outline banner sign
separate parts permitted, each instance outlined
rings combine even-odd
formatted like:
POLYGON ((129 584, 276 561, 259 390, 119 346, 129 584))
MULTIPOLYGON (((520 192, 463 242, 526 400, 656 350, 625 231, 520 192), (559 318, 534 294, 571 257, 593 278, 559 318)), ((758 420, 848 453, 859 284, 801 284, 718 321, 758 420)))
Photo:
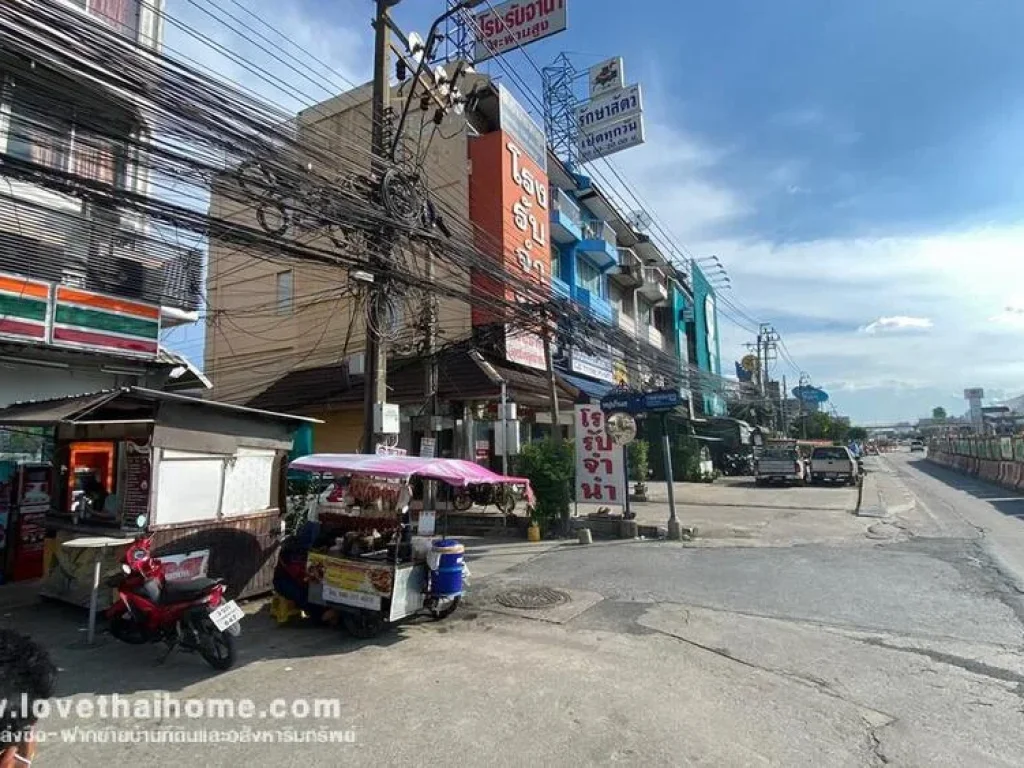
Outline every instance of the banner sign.
POLYGON ((623 88, 625 80, 624 75, 623 61, 621 57, 612 57, 593 66, 589 70, 589 94, 591 98, 623 88))
POLYGON ((589 133, 581 133, 579 140, 580 162, 587 162, 619 152, 644 143, 645 139, 643 116, 641 114, 608 124, 589 133))
POLYGON ((567 0, 509 0, 477 15, 475 19, 475 61, 480 62, 520 46, 524 46, 565 30, 567 26, 567 0))
POLYGON ((615 383, 615 374, 610 354, 602 354, 598 353, 592 354, 585 352, 578 348, 574 347, 570 350, 569 361, 569 366, 572 371, 592 378, 611 383, 615 383))
POLYGON ((505 355, 507 360, 528 367, 540 370, 546 369, 543 339, 539 334, 523 331, 517 331, 506 325, 505 334, 505 355))
POLYGON ((598 128, 628 117, 638 116, 642 111, 642 93, 640 84, 634 84, 622 89, 607 93, 583 103, 576 107, 576 119, 581 131, 587 133, 592 132, 598 128))
POLYGON ((574 409, 575 425, 576 483, 576 501, 622 506, 625 496, 625 483, 623 463, 623 449, 615 444, 607 431, 605 415, 598 405, 577 405, 574 409))
POLYGON ((542 171, 547 172, 547 144, 545 132, 533 119, 526 110, 504 85, 499 83, 499 127, 521 146, 524 152, 535 161, 542 171))

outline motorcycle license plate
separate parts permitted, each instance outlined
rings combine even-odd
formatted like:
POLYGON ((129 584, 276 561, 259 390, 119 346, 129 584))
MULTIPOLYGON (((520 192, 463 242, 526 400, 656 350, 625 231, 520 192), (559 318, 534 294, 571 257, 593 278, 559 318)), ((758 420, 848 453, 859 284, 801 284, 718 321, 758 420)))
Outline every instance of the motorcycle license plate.
POLYGON ((235 601, 228 601, 210 613, 210 618, 216 628, 221 631, 225 631, 240 621, 244 616, 243 610, 239 607, 235 601))

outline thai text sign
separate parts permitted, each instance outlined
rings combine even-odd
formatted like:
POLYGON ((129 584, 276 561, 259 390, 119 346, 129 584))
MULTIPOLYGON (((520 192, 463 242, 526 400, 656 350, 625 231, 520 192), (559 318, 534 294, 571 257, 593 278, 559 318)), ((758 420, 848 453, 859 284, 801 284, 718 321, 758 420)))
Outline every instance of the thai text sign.
POLYGON ((602 503, 608 505, 623 505, 625 496, 625 484, 622 449, 614 444, 606 429, 606 417, 599 405, 576 405, 575 410, 576 502, 602 503))
POLYGON ((393 581, 392 568, 386 563, 357 562, 352 560, 338 558, 318 553, 310 552, 307 561, 307 575, 310 582, 319 583, 335 589, 390 597, 393 581))
POLYGON ((584 132, 580 134, 579 140, 580 162, 588 162, 642 144, 645 140, 644 123, 642 113, 600 127, 591 132, 584 132))
POLYGON ((547 142, 545 132, 533 119, 524 107, 516 100, 507 87, 499 83, 499 128, 510 136, 508 137, 519 144, 527 155, 536 162, 539 168, 546 172, 547 166, 547 142))
POLYGON ((567 0, 509 0, 477 15, 475 19, 475 33, 476 37, 475 54, 476 61, 482 61, 522 45, 526 45, 565 30, 567 25, 567 0))
POLYGON ((499 130, 474 139, 470 147, 472 174, 470 181, 470 216, 477 229, 477 244, 481 251, 499 263, 511 279, 506 283, 484 270, 474 270, 472 278, 473 293, 478 300, 472 310, 474 326, 505 323, 506 358, 513 362, 540 369, 544 368, 542 339, 532 328, 508 328, 508 312, 503 318, 500 309, 506 302, 537 303, 550 282, 551 252, 549 238, 550 214, 547 174, 509 134, 499 130), (523 278, 537 285, 537 291, 513 290, 509 283, 513 279, 521 285, 523 278))
POLYGON ((640 84, 634 84, 622 89, 601 95, 586 102, 576 107, 576 118, 581 131, 589 134, 598 128, 628 117, 638 116, 642 111, 642 93, 640 84))

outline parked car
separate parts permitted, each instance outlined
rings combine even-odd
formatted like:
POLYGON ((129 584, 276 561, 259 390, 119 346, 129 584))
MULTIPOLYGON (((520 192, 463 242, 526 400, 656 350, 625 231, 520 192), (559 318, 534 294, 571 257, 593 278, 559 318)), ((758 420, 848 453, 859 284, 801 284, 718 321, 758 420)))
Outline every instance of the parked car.
POLYGON ((780 446, 769 446, 764 448, 755 461, 755 484, 760 486, 775 482, 786 484, 805 484, 807 480, 807 469, 806 464, 796 447, 780 446))
POLYGON ((910 451, 913 452, 921 451, 921 452, 925 451, 925 446, 922 440, 912 440, 910 446, 910 451))
POLYGON ((859 463, 847 447, 841 446, 815 447, 811 456, 811 482, 815 484, 826 482, 840 482, 852 485, 856 483, 860 474, 859 463))

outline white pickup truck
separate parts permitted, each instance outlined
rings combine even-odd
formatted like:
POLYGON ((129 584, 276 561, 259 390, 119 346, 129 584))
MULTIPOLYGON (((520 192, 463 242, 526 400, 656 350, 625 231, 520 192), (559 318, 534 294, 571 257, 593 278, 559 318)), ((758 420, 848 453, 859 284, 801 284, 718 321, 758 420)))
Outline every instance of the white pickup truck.
POLYGON ((853 485, 858 481, 859 473, 859 464, 848 448, 839 446, 831 447, 816 447, 813 451, 811 457, 811 482, 817 484, 824 482, 839 482, 853 485))
POLYGON ((760 486, 775 482, 804 485, 807 479, 806 466, 796 446, 765 446, 755 460, 755 484, 760 486))

